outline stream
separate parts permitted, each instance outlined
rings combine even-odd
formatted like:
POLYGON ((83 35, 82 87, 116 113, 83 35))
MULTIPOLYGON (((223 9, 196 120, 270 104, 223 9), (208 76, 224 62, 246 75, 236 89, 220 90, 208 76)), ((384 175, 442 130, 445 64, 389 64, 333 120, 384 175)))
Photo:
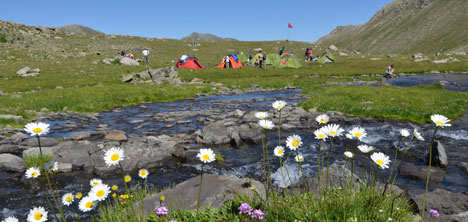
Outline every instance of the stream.
MULTIPOLYGON (((290 105, 295 105, 303 99, 300 89, 258 92, 235 95, 216 95, 165 103, 147 103, 133 106, 121 107, 100 113, 97 118, 74 117, 66 119, 48 119, 43 122, 50 124, 51 132, 46 137, 59 138, 66 137, 75 132, 91 132, 100 127, 107 126, 112 129, 124 130, 127 134, 146 135, 172 135, 184 133, 189 135, 204 127, 203 119, 209 118, 210 112, 204 110, 217 110, 222 113, 241 110, 247 113, 251 111, 265 111, 272 112, 271 103, 277 100, 284 100, 290 105), (182 119, 166 119, 162 121, 154 117, 163 112, 192 112, 199 111, 182 119)), ((417 128, 427 141, 415 141, 411 147, 412 157, 408 160, 417 165, 427 164, 424 157, 428 151, 430 138, 434 129, 434 124, 419 124, 395 120, 371 120, 364 118, 349 124, 331 121, 341 125, 345 130, 349 130, 354 126, 362 126, 368 134, 361 143, 369 144, 384 152, 393 159, 394 146, 398 141, 400 129, 405 128, 410 130, 417 128)), ((436 137, 444 146, 448 155, 449 163, 444 180, 439 183, 433 181, 430 185, 430 189, 440 188, 456 192, 468 192, 468 175, 458 167, 459 163, 468 160, 468 109, 462 118, 455 121, 451 127, 440 130, 436 137)), ((33 206, 42 206, 49 208, 44 200, 44 193, 37 190, 28 180, 22 179, 21 175, 0 171, 0 178, 3 183, 3 188, 0 192, 0 213, 2 218, 12 215, 22 218, 33 206)), ((259 145, 247 148, 213 148, 223 155, 231 168, 206 166, 205 170, 209 173, 218 174, 233 174, 240 177, 252 177, 260 181, 264 172, 260 169, 262 161, 262 146, 259 145)), ((168 166, 167 168, 151 169, 147 182, 150 188, 163 188, 196 176, 201 165, 198 161, 189 161, 181 166, 168 166)), ((454 74, 447 77, 430 75, 409 76, 392 79, 392 85, 408 87, 419 84, 431 84, 442 81, 448 81, 447 90, 468 91, 468 76, 454 74)), ((294 134, 300 135, 304 141, 300 152, 305 157, 304 171, 307 176, 312 176, 317 170, 317 148, 320 143, 314 138, 312 130, 295 129, 280 131, 283 144, 287 137, 294 134)), ((61 194, 72 191, 85 193, 89 191, 89 180, 97 176, 78 171, 70 173, 60 173, 58 177, 61 194)), ((423 193, 425 182, 398 176, 396 184, 412 193, 423 193)), ((333 147, 332 162, 345 163, 344 150, 355 142, 342 138, 333 147)), ((279 162, 273 155, 273 147, 278 144, 277 131, 268 134, 268 147, 273 167, 274 179, 281 180, 278 170, 279 162)), ((285 162, 293 181, 298 182, 298 168, 291 155, 285 162)), ((119 175, 102 178, 105 184, 119 184, 122 188, 119 175)), ((365 167, 366 160, 356 151, 355 156, 355 168, 365 167)), ((389 170, 382 170, 381 180, 386 180, 389 170)), ((133 186, 143 182, 134 176, 133 186)), ((194 148, 205 148, 194 143, 194 148)), ((90 140, 100 140, 96 136, 90 140)), ((404 145, 409 141, 403 141, 404 145)))

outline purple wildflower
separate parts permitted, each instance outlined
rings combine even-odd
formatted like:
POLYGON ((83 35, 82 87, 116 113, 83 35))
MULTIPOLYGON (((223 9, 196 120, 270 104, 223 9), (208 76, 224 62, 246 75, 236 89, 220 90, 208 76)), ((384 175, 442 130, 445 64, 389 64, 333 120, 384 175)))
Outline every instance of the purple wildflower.
POLYGON ((177 222, 177 220, 171 220, 168 222, 177 222))
POLYGON ((429 213, 432 217, 437 218, 439 217, 439 214, 437 210, 432 209, 428 211, 430 212, 429 213))
POLYGON ((264 218, 264 214, 259 208, 258 210, 254 210, 252 214, 252 218, 258 218, 259 220, 263 220, 264 218))
POLYGON ((253 209, 252 208, 248 203, 244 203, 240 205, 239 210, 239 214, 244 214, 242 213, 246 214, 251 215, 253 209))
POLYGON ((168 209, 164 206, 162 206, 158 208, 157 207, 156 212, 157 216, 163 216, 168 214, 168 209))

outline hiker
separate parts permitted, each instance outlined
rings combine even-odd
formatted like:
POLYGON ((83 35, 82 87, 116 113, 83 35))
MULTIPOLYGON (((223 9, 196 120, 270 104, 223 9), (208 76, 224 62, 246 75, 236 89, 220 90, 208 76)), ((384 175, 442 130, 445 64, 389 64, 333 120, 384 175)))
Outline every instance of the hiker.
POLYGON ((284 51, 284 47, 282 47, 279 52, 280 57, 282 55, 284 51))
POLYGON ((249 62, 252 60, 253 56, 252 50, 250 48, 248 61, 249 62))
POLYGON ((123 51, 121 51, 120 54, 123 58, 124 57, 126 56, 126 53, 123 51))
POLYGON ((394 73, 394 66, 393 64, 389 66, 388 66, 386 70, 386 73, 384 77, 386 77, 388 79, 392 78, 394 73))
POLYGON ((259 68, 262 68, 264 58, 263 57, 263 53, 261 50, 257 53, 256 64, 259 68))
POLYGON ((128 57, 132 59, 134 59, 134 55, 132 53, 128 53, 127 56, 128 57))
POLYGON ((148 60, 149 50, 146 48, 144 48, 142 52, 142 53, 144 57, 144 63, 148 64, 148 60))
POLYGON ((263 50, 262 55, 262 59, 264 68, 266 69, 266 64, 267 56, 265 52, 263 50))
POLYGON ((313 59, 313 55, 312 50, 310 47, 308 50, 308 59, 307 57, 308 61, 312 61, 313 59))
POLYGON ((225 64, 225 68, 231 68, 232 66, 231 67, 229 56, 225 56, 223 59, 225 64))

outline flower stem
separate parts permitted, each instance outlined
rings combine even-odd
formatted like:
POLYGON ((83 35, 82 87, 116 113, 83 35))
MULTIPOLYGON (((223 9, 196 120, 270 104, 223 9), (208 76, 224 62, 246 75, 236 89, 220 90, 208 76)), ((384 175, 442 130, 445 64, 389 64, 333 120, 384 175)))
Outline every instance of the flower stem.
POLYGON ((326 178, 326 189, 328 192, 329 184, 329 163, 330 153, 332 149, 333 138, 331 138, 330 142, 330 146, 328 151, 327 154, 327 163, 326 178))
MULTIPOLYGON (((268 182, 266 171, 266 160, 265 147, 264 136, 263 131, 261 135, 262 143, 263 160, 263 165, 264 179, 264 183, 265 189, 267 192, 268 194, 268 186, 267 182, 268 182)), ((268 198, 268 195, 267 196, 268 198)))
MULTIPOLYGON (((298 161, 299 166, 301 171, 303 182, 307 191, 307 193, 310 193, 310 191, 306 180, 305 179, 304 173, 302 165, 302 161, 298 161)), ((296 150, 296 155, 299 155, 299 153, 297 149, 296 150)))
POLYGON ((280 156, 279 161, 280 159, 280 164, 281 174, 283 181, 283 182, 285 186, 286 193, 289 194, 289 192, 287 188, 285 179, 283 171, 282 159, 280 156))
POLYGON ((397 155, 400 143, 402 139, 401 136, 398 142, 397 147, 395 149, 395 153, 394 160, 392 164, 392 169, 391 167, 389 178, 387 183, 389 183, 392 178, 395 166, 396 166, 397 155))
POLYGON ((432 149, 436 133, 438 129, 437 125, 434 131, 434 132, 434 133, 431 140, 429 155, 429 160, 427 176, 426 183, 424 198, 423 199, 422 212, 421 219, 422 217, 422 222, 424 221, 425 206, 428 189, 429 182, 430 178, 430 173, 432 161, 432 149))
POLYGON ((200 202, 200 200, 202 189, 203 173, 204 167, 204 163, 202 163, 201 173, 200 182, 200 186, 197 202, 197 210, 199 210, 200 202))
POLYGON ((267 181, 269 181, 270 185, 270 189, 272 186, 271 171, 271 167, 269 157, 267 143, 267 137, 266 132, 267 132, 266 130, 264 131, 265 135, 265 151, 267 160, 268 168, 268 175, 269 173, 267 181))
POLYGON ((42 154, 42 149, 39 135, 37 135, 38 144, 40 152, 40 158, 41 166, 45 173, 45 174, 49 189, 51 193, 55 204, 60 214, 63 221, 64 222, 66 222, 66 220, 62 209, 58 203, 54 192, 52 187, 51 184, 47 169, 45 169, 43 153, 42 154))
POLYGON ((278 127, 278 146, 281 146, 281 139, 280 135, 281 121, 281 110, 279 110, 279 114, 278 127))
POLYGON ((321 201, 320 195, 321 197, 321 145, 322 145, 324 144, 323 139, 321 144, 320 146, 319 144, 318 153, 319 153, 318 158, 318 188, 319 198, 321 201))

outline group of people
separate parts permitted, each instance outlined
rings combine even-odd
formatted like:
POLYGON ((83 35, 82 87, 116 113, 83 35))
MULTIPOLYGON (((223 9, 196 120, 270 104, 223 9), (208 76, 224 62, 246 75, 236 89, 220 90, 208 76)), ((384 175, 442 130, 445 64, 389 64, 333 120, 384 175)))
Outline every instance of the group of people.
MULTIPOLYGON (((143 59, 144 57, 143 62, 147 64, 149 63, 149 61, 148 57, 150 52, 149 51, 147 48, 144 48, 142 51, 143 59)), ((126 57, 130 58, 135 59, 135 56, 131 53, 127 53, 124 51, 122 51, 117 53, 118 56, 126 57)))
POLYGON ((253 57, 253 53, 251 49, 249 52, 249 55, 248 62, 253 61, 254 61, 254 63, 255 67, 262 68, 266 68, 266 66, 265 62, 267 58, 267 57, 266 53, 261 50, 258 51, 254 59, 253 57))
POLYGON ((316 59, 314 60, 313 53, 312 54, 312 49, 310 48, 306 48, 305 55, 305 61, 311 61, 316 61, 316 59))

